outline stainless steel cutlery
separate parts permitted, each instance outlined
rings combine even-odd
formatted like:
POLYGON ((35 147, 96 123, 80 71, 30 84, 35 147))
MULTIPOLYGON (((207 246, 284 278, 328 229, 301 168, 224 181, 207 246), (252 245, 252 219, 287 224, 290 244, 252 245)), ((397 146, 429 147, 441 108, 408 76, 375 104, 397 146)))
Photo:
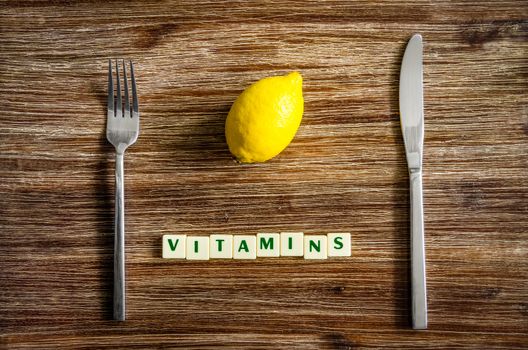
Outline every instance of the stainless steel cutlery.
POLYGON ((413 329, 427 329, 427 308, 425 262, 424 226, 423 213, 422 172, 422 163, 424 132, 423 89, 422 36, 416 33, 410 40, 405 51, 401 67, 400 76, 399 96, 401 127, 404 141, 410 181, 411 254, 412 321, 413 329))
POLYGON ((114 277, 113 300, 113 315, 115 320, 124 321, 126 316, 125 267, 125 232, 124 185, 124 151, 136 141, 139 133, 139 117, 138 102, 133 64, 129 61, 132 108, 130 102, 126 63, 121 60, 122 66, 124 91, 124 97, 122 97, 119 62, 115 60, 116 80, 117 87, 114 92, 112 68, 112 63, 109 59, 108 82, 107 123, 106 135, 108 140, 115 148, 116 153, 115 170, 116 187, 115 198, 115 230, 114 253, 114 277))

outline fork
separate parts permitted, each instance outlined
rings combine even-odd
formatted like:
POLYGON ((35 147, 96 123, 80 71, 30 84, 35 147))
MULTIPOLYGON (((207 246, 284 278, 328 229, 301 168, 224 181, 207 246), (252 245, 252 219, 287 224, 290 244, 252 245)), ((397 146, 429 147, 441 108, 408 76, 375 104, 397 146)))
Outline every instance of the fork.
POLYGON ((112 63, 109 59, 108 82, 107 121, 107 128, 106 133, 108 141, 115 147, 116 154, 115 169, 116 184, 115 201, 115 225, 114 258, 113 303, 113 314, 114 320, 125 321, 125 255, 124 244, 125 226, 124 217, 125 213, 124 206, 124 153, 126 149, 136 141, 139 133, 139 118, 138 103, 133 65, 130 60, 131 91, 132 95, 132 111, 130 105, 126 68, 124 60, 122 60, 122 67, 124 79, 124 110, 121 92, 121 86, 119 72, 119 66, 117 60, 115 60, 117 88, 115 92, 116 97, 114 102, 114 90, 112 68, 112 63))

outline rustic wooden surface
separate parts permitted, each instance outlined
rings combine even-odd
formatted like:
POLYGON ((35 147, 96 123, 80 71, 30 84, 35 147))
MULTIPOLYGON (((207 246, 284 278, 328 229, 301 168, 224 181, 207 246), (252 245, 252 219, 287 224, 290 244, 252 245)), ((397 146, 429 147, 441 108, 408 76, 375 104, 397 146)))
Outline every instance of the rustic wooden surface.
POLYGON ((296 349, 384 347, 412 348, 528 348, 528 3, 524 1, 445 2, 288 1, 252 2, 62 1, 1 1, 0 6, 0 274, 0 345, 4 348, 213 348, 296 349), (398 115, 398 74, 405 43, 413 32, 421 32, 425 41, 425 140, 424 169, 426 242, 430 330, 418 333, 409 328, 409 267, 408 182, 398 115), (304 78, 305 112, 302 125, 292 144, 280 156, 266 164, 242 166, 232 161, 223 136, 224 119, 232 102, 244 88, 261 77, 299 70, 304 78), (108 57, 132 58, 136 63, 141 113, 141 135, 125 157, 127 231, 128 321, 119 324, 111 320, 113 217, 113 150, 105 138, 105 100, 108 57), (312 263, 290 258, 239 261, 186 262, 161 260, 161 235, 168 233, 207 234, 219 232, 255 234, 259 231, 292 230, 319 234, 337 230, 352 232, 353 257, 312 263))

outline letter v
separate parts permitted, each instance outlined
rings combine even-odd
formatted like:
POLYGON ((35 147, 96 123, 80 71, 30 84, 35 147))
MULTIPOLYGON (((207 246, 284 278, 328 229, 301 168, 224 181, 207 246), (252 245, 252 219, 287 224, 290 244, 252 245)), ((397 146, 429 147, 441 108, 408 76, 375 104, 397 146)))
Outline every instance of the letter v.
POLYGON ((175 251, 176 248, 179 242, 179 239, 176 239, 175 243, 173 243, 172 239, 168 239, 169 246, 171 250, 171 251, 175 251))

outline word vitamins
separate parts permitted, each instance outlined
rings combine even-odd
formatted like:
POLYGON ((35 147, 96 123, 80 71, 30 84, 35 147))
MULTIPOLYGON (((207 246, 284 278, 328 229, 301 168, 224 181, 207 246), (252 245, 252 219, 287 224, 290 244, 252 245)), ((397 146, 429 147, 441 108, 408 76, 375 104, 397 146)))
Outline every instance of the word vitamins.
POLYGON ((304 259, 326 259, 330 257, 351 257, 351 238, 350 233, 329 233, 325 235, 305 235, 301 232, 284 232, 282 233, 259 233, 255 235, 243 235, 213 234, 209 236, 176 235, 163 235, 163 258, 169 258, 193 260, 226 259, 255 259, 259 257, 304 257, 304 259))

